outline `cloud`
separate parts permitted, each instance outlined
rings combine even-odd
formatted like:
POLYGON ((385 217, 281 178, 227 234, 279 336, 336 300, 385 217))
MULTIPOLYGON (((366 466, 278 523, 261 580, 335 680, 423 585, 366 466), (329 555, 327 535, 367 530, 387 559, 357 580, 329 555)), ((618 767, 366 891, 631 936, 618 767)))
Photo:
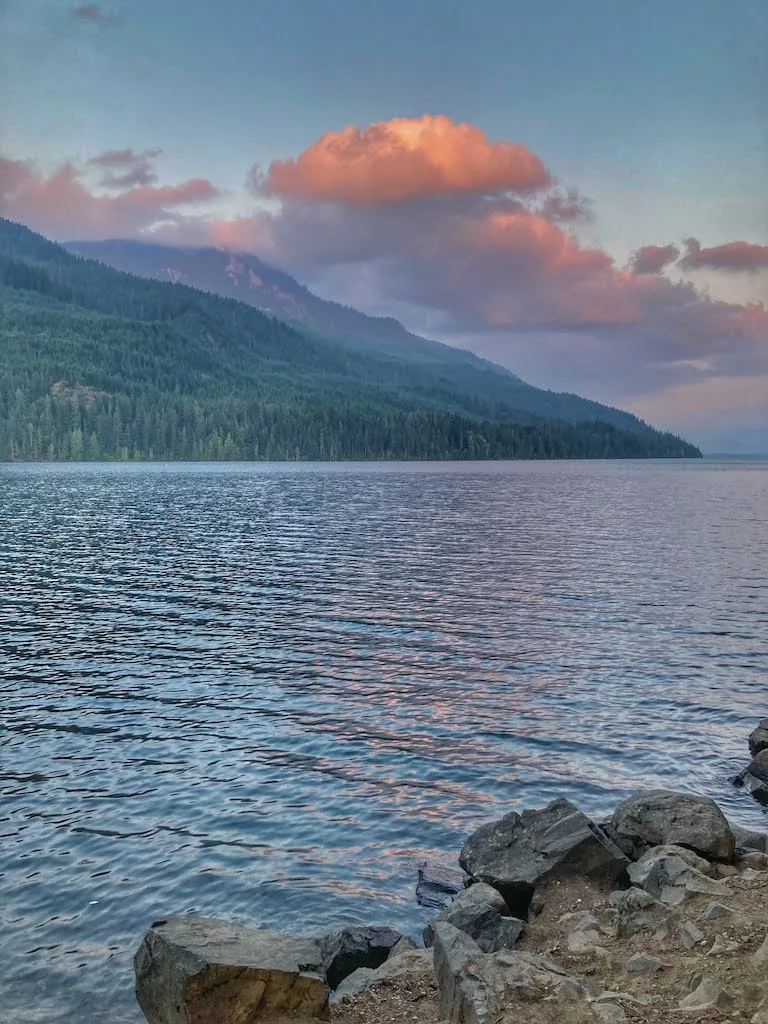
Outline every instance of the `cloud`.
POLYGON ((668 244, 664 246, 650 245, 642 247, 633 252, 628 263, 629 268, 636 274, 658 274, 666 267, 675 261, 681 253, 675 245, 668 244))
POLYGON ((96 195, 87 184, 87 170, 66 162, 47 176, 40 174, 31 164, 0 157, 0 215, 22 222, 54 239, 99 238, 140 234, 159 222, 174 224, 187 219, 180 207, 208 202, 222 194, 208 179, 192 179, 179 184, 166 186, 140 185, 127 188, 115 195, 96 195))
POLYGON ((102 28, 111 27, 119 23, 119 18, 116 14, 106 11, 102 5, 97 3, 86 3, 74 7, 71 12, 73 18, 80 22, 92 24, 102 28))
POLYGON ((265 176, 256 168, 251 172, 255 187, 266 193, 290 200, 333 201, 354 204, 383 204, 449 193, 477 193, 507 191, 524 192, 541 189, 550 184, 550 177, 541 160, 523 145, 504 141, 490 141, 481 129, 465 123, 456 123, 444 116, 425 116, 418 118, 398 118, 370 125, 362 129, 352 126, 325 134, 294 159, 272 161, 265 176))
POLYGON ((98 183, 100 186, 112 189, 120 189, 141 186, 154 185, 159 179, 152 165, 152 161, 162 154, 162 149, 156 148, 139 152, 129 149, 119 149, 108 150, 87 161, 90 166, 103 168, 105 172, 98 183))
POLYGON ((685 241, 685 253, 678 264, 684 270, 709 269, 732 272, 754 272, 768 268, 768 245, 754 244, 739 240, 703 249, 698 239, 690 238, 685 241))

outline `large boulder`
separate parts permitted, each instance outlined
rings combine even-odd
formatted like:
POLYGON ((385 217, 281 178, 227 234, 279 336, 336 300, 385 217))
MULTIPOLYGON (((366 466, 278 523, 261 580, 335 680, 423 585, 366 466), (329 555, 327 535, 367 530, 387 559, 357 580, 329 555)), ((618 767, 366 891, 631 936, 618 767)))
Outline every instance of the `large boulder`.
POLYGON ((747 768, 736 777, 735 784, 741 786, 761 803, 768 804, 768 747, 757 753, 747 768))
POLYGON ((217 920, 182 916, 174 916, 154 923, 146 934, 134 958, 137 1000, 150 1024, 240 1024, 275 1017, 326 1018, 328 1014, 328 989, 325 980, 320 945, 315 941, 231 925, 217 920))
POLYGON ((592 821, 567 800, 559 798, 542 809, 524 811, 522 815, 512 812, 499 820, 480 827, 466 842, 459 858, 461 866, 476 880, 488 883, 500 892, 514 916, 526 917, 536 885, 551 879, 573 876, 582 876, 611 887, 623 876, 629 860, 592 821))
POLYGON ((676 845, 685 847, 710 860, 731 862, 734 856, 735 840, 727 820, 715 802, 706 797, 660 790, 636 793, 619 805, 603 828, 618 847, 629 857, 636 860, 651 847, 663 845, 676 845))
MULTIPOLYGON (((484 955, 469 936, 444 921, 436 926, 434 952, 434 967, 438 990, 440 1019, 455 1024, 492 1024, 503 1012, 511 1016, 514 1012, 514 1004, 521 1004, 520 1009, 533 1001, 544 1000, 551 1002, 574 1004, 588 995, 587 990, 581 980, 570 975, 547 957, 533 953, 504 950, 484 955)), ((586 1019, 571 1005, 562 1018, 571 1021, 586 1019)))
POLYGON ((320 941, 324 968, 328 984, 331 989, 336 989, 341 982, 359 968, 375 969, 381 966, 387 959, 391 950, 402 938, 401 934, 393 928, 356 926, 344 928, 324 936, 320 941))
POLYGON ((768 717, 761 720, 756 728, 749 736, 749 746, 750 754, 755 758, 761 751, 768 750, 768 717))
POLYGON ((416 889, 417 904, 429 908, 440 909, 450 903, 455 896, 463 890, 470 879, 458 864, 447 864, 435 861, 423 861, 418 868, 418 879, 416 889))

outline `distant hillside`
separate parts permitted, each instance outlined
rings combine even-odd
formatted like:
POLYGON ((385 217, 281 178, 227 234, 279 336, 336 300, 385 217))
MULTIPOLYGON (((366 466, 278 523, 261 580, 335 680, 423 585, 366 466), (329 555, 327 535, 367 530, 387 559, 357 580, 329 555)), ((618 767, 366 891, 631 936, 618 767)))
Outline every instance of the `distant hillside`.
POLYGON ((493 411, 560 419, 571 423, 598 419, 624 429, 641 430, 646 426, 633 415, 571 394, 553 392, 528 385, 510 371, 470 352, 412 334, 394 318, 372 317, 354 309, 319 298, 289 275, 250 255, 230 253, 213 248, 177 248, 127 240, 109 240, 101 242, 72 242, 65 245, 72 252, 140 276, 158 280, 180 282, 211 293, 240 300, 282 320, 359 351, 392 356, 416 365, 425 375, 413 380, 425 380, 429 388, 440 387, 446 395, 459 393, 493 411))
POLYGON ((464 390, 445 367, 342 344, 287 324, 248 305, 176 283, 138 277, 74 255, 17 224, 0 219, 0 459, 371 459, 695 457, 699 450, 672 435, 659 433, 628 416, 634 429, 623 430, 593 415, 580 422, 541 417, 514 406, 519 381, 485 366, 467 368, 470 385, 464 390))

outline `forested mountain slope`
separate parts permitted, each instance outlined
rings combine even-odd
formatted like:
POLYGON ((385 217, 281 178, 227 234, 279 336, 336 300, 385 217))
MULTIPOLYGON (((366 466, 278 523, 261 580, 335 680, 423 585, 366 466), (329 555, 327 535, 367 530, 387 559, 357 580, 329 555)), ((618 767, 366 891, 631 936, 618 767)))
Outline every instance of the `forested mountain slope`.
POLYGON ((180 284, 140 278, 74 255, 17 224, 0 219, 0 459, 269 459, 673 457, 698 455, 694 446, 640 424, 626 431, 592 417, 584 423, 539 418, 514 407, 512 398, 485 396, 473 387, 466 392, 428 365, 335 343, 298 329, 247 305, 180 284))

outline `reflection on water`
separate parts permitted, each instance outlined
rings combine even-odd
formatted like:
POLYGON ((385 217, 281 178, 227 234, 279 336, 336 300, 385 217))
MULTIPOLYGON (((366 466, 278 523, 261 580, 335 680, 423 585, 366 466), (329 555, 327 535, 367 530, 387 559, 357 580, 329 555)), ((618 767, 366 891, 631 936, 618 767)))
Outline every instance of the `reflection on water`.
POLYGON ((142 1019, 133 1002, 130 957, 150 920, 169 911, 211 914, 254 925, 309 931, 337 922, 387 922, 415 934, 427 916, 414 902, 415 863, 421 856, 455 853, 469 830, 488 817, 565 794, 598 816, 636 786, 677 786, 713 795, 745 825, 759 821, 760 809, 728 786, 768 690, 768 463, 561 463, 450 465, 0 467, 0 680, 0 924, 6 947, 0 984, 1 1023, 128 1024, 142 1019))

